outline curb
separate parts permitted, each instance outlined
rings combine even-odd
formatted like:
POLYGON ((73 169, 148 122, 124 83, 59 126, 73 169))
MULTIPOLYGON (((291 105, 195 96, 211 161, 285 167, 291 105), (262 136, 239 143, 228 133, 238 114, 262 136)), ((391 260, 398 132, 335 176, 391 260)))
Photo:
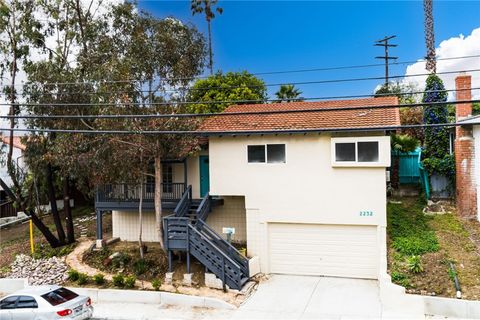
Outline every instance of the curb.
POLYGON ((89 296, 94 303, 139 303, 150 304, 173 305, 189 307, 196 307, 229 310, 233 310, 237 308, 231 304, 219 299, 209 297, 193 296, 166 292, 148 291, 109 289, 83 288, 67 287, 79 294, 89 296))

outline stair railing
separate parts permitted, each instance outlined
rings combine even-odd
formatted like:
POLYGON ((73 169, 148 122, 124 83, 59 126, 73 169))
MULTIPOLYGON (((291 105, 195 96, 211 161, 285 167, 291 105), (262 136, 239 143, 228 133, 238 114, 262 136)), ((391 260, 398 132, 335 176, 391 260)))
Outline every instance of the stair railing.
POLYGON ((207 193, 202 200, 199 205, 199 206, 196 211, 196 218, 204 222, 207 219, 208 215, 211 211, 211 199, 209 193, 207 193))
POLYGON ((249 274, 249 266, 248 259, 244 256, 230 243, 217 234, 217 233, 202 220, 197 220, 196 224, 196 228, 210 239, 214 243, 221 249, 233 260, 238 264, 239 264, 243 272, 248 278, 249 274))
POLYGON ((218 243, 210 239, 201 231, 189 223, 189 251, 201 261, 207 268, 215 273, 222 281, 225 289, 226 284, 235 289, 241 289, 242 272, 247 277, 249 276, 243 272, 242 266, 228 255, 220 248, 218 247, 218 243), (204 253, 208 252, 214 255, 213 257, 204 253))
POLYGON ((192 198, 192 188, 190 184, 184 192, 174 211, 174 215, 177 217, 185 217, 187 214, 189 210, 192 198))

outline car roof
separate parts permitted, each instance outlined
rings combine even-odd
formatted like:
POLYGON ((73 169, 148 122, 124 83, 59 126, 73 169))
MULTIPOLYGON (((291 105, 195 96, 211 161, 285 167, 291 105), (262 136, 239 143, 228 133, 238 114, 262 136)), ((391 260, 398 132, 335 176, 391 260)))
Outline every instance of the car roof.
POLYGON ((27 287, 12 294, 15 295, 27 294, 30 295, 42 295, 60 288, 60 286, 56 285, 50 285, 46 286, 37 286, 27 287))

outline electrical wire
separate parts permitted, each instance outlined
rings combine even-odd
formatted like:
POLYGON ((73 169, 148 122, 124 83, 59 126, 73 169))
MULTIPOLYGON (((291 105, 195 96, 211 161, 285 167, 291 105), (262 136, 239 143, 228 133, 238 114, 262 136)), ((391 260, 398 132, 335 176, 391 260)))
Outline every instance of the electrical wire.
MULTIPOLYGON (((200 91, 206 91, 214 89, 219 89, 223 90, 227 89, 250 88, 258 88, 287 85, 303 85, 322 84, 339 83, 365 81, 382 80, 386 77, 384 76, 380 76, 376 77, 345 78, 341 79, 333 79, 310 81, 287 82, 277 83, 269 83, 261 85, 247 85, 225 86, 215 86, 203 88, 185 88, 185 87, 173 89, 163 89, 162 92, 177 92, 200 91)), ((103 92, 89 91, 83 92, 79 91, 75 92, 56 92, 58 93, 46 92, 38 93, 36 94, 42 96, 49 95, 55 96, 70 95, 98 95, 115 93, 116 94, 123 93, 121 94, 136 93, 147 93, 151 91, 147 90, 138 90, 136 91, 117 91, 103 92)), ((414 77, 427 76, 432 73, 418 73, 420 74, 400 75, 394 75, 388 77, 391 79, 396 79, 414 77)), ((447 74, 452 74, 466 72, 478 72, 480 69, 471 69, 467 70, 460 70, 439 72, 435 73, 438 75, 447 74)), ((8 94, 4 93, 2 94, 6 95, 8 94)))
POLYGON ((227 117, 235 116, 258 115, 281 114, 302 113, 313 113, 324 112, 362 110, 388 109, 397 108, 411 108, 428 106, 431 107, 442 106, 454 104, 480 103, 480 99, 474 100, 462 100, 446 102, 415 103, 409 104, 365 105, 347 106, 343 107, 323 108, 298 109, 254 111, 241 112, 202 113, 166 114, 111 114, 89 115, 3 115, 0 118, 9 119, 46 119, 50 120, 59 119, 71 120, 86 119, 142 119, 187 118, 227 117))
MULTIPOLYGON (((354 69, 376 67, 384 67, 384 63, 379 63, 377 64, 351 65, 347 66, 321 67, 317 68, 285 70, 273 71, 250 73, 252 75, 273 75, 278 74, 301 73, 310 72, 329 71, 350 69, 354 69)), ((110 83, 114 84, 123 83, 137 83, 142 82, 142 80, 132 79, 130 80, 108 80, 80 82, 63 82, 43 83, 29 82, 21 84, 16 84, 15 87, 18 86, 37 85, 35 84, 50 86, 75 85, 88 85, 86 84, 94 85, 110 83)), ((172 81, 191 80, 208 78, 211 76, 198 76, 194 77, 169 77, 154 79, 157 81, 172 81)), ((480 55, 468 55, 466 56, 462 56, 443 58, 437 58, 436 61, 443 61, 464 59, 479 58, 480 55)), ((417 59, 419 60, 415 60, 396 62, 392 62, 388 65, 402 65, 420 62, 425 62, 425 60, 417 59)), ((5 87, 11 87, 8 85, 2 85, 5 87)))
MULTIPOLYGON (((0 103, 0 107, 9 107, 13 106, 26 107, 91 107, 114 106, 161 106, 190 105, 231 104, 253 104, 271 102, 278 103, 279 99, 253 99, 249 100, 230 100, 208 101, 182 101, 160 102, 146 102, 110 103, 30 103, 0 103)), ((292 102, 299 102, 319 100, 332 100, 358 98, 386 97, 391 96, 411 96, 420 94, 440 92, 457 92, 473 90, 480 90, 480 87, 474 87, 472 88, 460 89, 428 90, 411 92, 389 93, 372 94, 354 95, 330 96, 304 98, 296 98, 288 99, 292 102)))

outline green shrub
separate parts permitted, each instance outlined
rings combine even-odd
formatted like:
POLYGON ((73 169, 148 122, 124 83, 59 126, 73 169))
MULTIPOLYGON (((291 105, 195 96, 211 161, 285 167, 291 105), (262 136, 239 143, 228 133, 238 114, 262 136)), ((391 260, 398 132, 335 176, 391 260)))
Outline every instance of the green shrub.
POLYGON ((388 225, 387 229, 389 236, 392 241, 392 246, 399 252, 404 255, 420 255, 429 252, 434 252, 439 250, 438 240, 435 233, 427 223, 431 218, 423 214, 423 205, 420 201, 410 205, 389 203, 387 219, 388 225))
POLYGON ((105 279, 103 274, 99 273, 98 273, 93 276, 93 280, 95 283, 95 284, 99 285, 103 285, 105 283, 105 279))
POLYGON ((140 259, 136 261, 135 261, 133 265, 133 269, 135 274, 138 276, 143 274, 147 272, 149 268, 149 262, 144 259, 140 259))
POLYGON ((391 278, 393 283, 395 283, 404 287, 409 287, 410 285, 407 275, 397 271, 393 271, 391 274, 391 278))
POLYGON ((421 234, 410 235, 403 237, 399 237, 393 240, 393 247, 400 252, 405 255, 420 255, 429 252, 435 252, 439 250, 439 246, 437 238, 434 231, 425 231, 421 234))
POLYGON ((112 281, 115 287, 123 288, 125 284, 125 279, 123 275, 121 274, 117 274, 112 277, 112 281))
POLYGON ((154 279, 152 282, 153 289, 156 291, 159 291, 162 283, 161 284, 161 280, 157 279, 154 279))
POLYGON ((417 255, 412 255, 414 256, 410 256, 407 260, 407 266, 410 271, 414 273, 420 273, 424 271, 421 260, 421 257, 417 255))
POLYGON ((125 277, 124 284, 125 288, 130 288, 128 289, 134 288, 136 280, 136 277, 132 275, 125 277))
POLYGON ((83 273, 79 273, 78 275, 77 284, 82 285, 86 284, 87 283, 89 278, 87 274, 83 273))
POLYGON ((112 265, 116 268, 124 267, 124 266, 130 262, 131 258, 128 254, 124 253, 120 253, 119 255, 112 259, 112 265))
POLYGON ((79 272, 73 269, 70 269, 67 274, 68 275, 68 279, 71 281, 77 281, 79 277, 79 272))

